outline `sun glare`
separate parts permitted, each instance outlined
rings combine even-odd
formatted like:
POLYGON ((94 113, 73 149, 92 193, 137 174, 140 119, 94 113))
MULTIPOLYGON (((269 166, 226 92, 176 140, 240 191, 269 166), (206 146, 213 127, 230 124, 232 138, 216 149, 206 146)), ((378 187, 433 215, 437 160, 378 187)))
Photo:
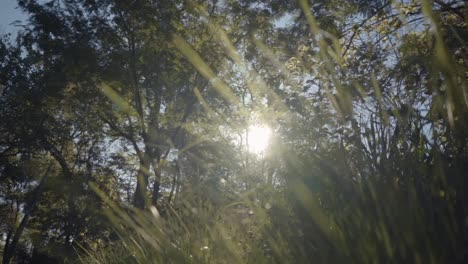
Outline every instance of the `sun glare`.
POLYGON ((253 125, 248 128, 247 137, 248 135, 248 150, 252 153, 257 154, 261 154, 264 152, 268 145, 270 140, 271 134, 271 130, 269 127, 257 125, 253 125))

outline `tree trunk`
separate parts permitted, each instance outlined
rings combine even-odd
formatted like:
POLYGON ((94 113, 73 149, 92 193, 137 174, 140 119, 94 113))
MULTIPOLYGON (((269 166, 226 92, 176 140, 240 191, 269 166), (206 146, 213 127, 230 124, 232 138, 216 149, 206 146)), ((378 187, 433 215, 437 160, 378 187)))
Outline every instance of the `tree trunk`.
POLYGON ((159 157, 154 161, 153 162, 153 168, 155 176, 155 179, 153 187, 152 196, 152 201, 151 199, 152 205, 156 207, 159 199, 159 195, 161 178, 160 161, 160 157, 159 157))
POLYGON ((11 237, 13 234, 13 228, 12 228, 8 231, 4 246, 3 253, 2 264, 8 264, 10 261, 12 255, 10 253, 10 241, 11 237))
POLYGON ((176 187, 178 183, 180 175, 179 159, 177 157, 176 162, 176 172, 173 177, 173 180, 170 192, 168 199, 168 203, 170 204, 174 196, 175 190, 176 192, 176 187))
POLYGON ((20 223, 16 231, 13 236, 10 242, 10 238, 14 231, 10 231, 7 238, 4 249, 3 256, 2 264, 9 264, 14 254, 17 245, 25 229, 29 219, 31 215, 35 208, 38 201, 44 185, 49 173, 52 166, 49 165, 38 186, 33 190, 33 194, 31 203, 25 210, 23 218, 20 223))
POLYGON ((27 213, 26 211, 25 214, 21 222, 12 239, 10 243, 4 245, 7 247, 4 251, 3 257, 2 264, 9 264, 13 256, 18 242, 24 230, 29 219, 31 214, 30 209, 27 213))
POLYGON ((150 163, 149 158, 147 153, 145 153, 143 158, 144 159, 140 161, 140 167, 138 171, 137 178, 137 184, 134 196, 134 205, 135 207, 140 209, 144 209, 148 207, 147 188, 148 184, 150 163))

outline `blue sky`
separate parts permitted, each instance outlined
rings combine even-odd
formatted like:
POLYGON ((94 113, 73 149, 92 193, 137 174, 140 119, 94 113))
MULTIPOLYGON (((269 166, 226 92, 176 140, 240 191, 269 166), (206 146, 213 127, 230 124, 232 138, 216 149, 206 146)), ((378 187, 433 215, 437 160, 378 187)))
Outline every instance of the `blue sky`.
POLYGON ((16 20, 25 20, 26 16, 17 8, 17 4, 16 0, 0 0, 0 34, 7 33, 15 33, 17 30, 17 28, 9 24, 16 20))

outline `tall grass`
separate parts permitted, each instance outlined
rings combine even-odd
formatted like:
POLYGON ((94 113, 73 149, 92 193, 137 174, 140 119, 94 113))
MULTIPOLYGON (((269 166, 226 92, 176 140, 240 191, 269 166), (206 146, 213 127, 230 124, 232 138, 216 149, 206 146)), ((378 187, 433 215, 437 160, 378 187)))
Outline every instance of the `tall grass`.
MULTIPOLYGON (((434 101, 443 99, 446 106, 442 112, 445 118, 428 120, 431 129, 421 132, 433 143, 421 142, 408 143, 409 130, 397 136, 395 126, 404 123, 410 126, 404 116, 385 111, 371 117, 358 130, 360 139, 356 141, 348 139, 348 147, 339 144, 339 140, 331 140, 311 152, 303 152, 297 144, 276 143, 278 164, 268 164, 278 170, 275 176, 280 184, 274 185, 265 181, 243 191, 234 191, 220 183, 202 183, 198 186, 191 186, 179 193, 174 203, 165 205, 163 215, 154 208, 149 212, 123 207, 107 199, 105 193, 95 190, 108 205, 107 214, 119 239, 110 240, 94 251, 86 251, 81 260, 85 263, 355 263, 462 263, 466 257, 466 212, 462 204, 466 155, 466 123, 466 102, 459 99, 466 96, 466 84, 455 71, 450 70, 454 65, 429 2, 423 0, 422 7, 425 17, 434 26, 435 48, 432 74, 442 75, 448 93, 427 98, 434 101), (443 140, 441 134, 444 129, 452 130, 462 142, 445 145, 459 148, 458 155, 447 161, 447 150, 436 145, 443 140), (385 137, 378 134, 379 125, 382 133, 388 133, 393 149, 388 152, 378 149, 385 137), (441 130, 435 128, 439 121, 448 126, 441 130), (377 156, 365 152, 375 148, 377 156)), ((325 92, 333 122, 355 130, 351 123, 342 120, 349 114, 356 116, 363 114, 352 110, 357 107, 346 89, 349 80, 339 79, 341 59, 339 55, 342 48, 334 35, 316 39, 320 51, 315 58, 322 67, 318 69, 321 80, 328 80, 335 90, 325 92)), ((218 78, 199 54, 182 37, 176 36, 173 43, 203 76, 211 81, 220 95, 234 106, 241 102, 230 89, 228 83, 218 78)), ((254 71, 243 77, 256 80, 247 83, 254 92, 271 94, 282 116, 273 116, 271 123, 280 122, 286 115, 290 126, 303 126, 294 114, 282 104, 282 99, 254 71)), ((231 58, 241 70, 248 64, 221 29, 212 27, 212 34, 225 48, 226 56, 231 58)), ((312 36, 325 36, 305 1, 300 1, 302 10, 309 23, 312 36)), ((380 85, 372 78, 374 86, 369 88, 376 97, 363 99, 378 110, 385 106, 380 85)), ((234 177, 247 179, 252 176, 247 170, 234 177)), ((255 44, 269 57, 269 49, 260 43, 255 44)), ((307 125, 297 137, 309 135, 307 125)), ((280 65, 270 55, 271 63, 280 70, 280 65)), ((303 109, 310 109, 305 99, 303 109)), ((253 158, 250 165, 260 162, 253 158)), ((356 84, 357 91, 363 88, 356 84)))

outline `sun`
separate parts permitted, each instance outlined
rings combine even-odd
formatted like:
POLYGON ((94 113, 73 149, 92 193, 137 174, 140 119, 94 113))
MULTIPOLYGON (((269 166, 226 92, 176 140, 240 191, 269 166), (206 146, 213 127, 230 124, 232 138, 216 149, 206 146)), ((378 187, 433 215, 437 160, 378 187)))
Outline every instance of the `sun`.
POLYGON ((253 125, 248 128, 247 134, 248 144, 248 149, 251 153, 258 154, 263 154, 266 149, 269 143, 271 135, 271 130, 269 127, 260 125, 253 125))

